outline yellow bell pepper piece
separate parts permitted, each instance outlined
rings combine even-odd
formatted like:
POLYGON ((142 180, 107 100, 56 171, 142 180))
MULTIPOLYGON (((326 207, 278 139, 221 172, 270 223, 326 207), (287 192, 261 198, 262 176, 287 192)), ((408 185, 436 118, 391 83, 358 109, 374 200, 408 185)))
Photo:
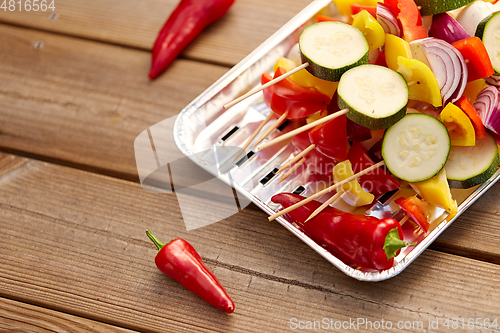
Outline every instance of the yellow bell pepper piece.
POLYGON ((468 97, 468 98, 472 104, 475 103, 477 97, 480 91, 487 87, 488 85, 485 79, 479 79, 467 83, 467 84, 462 96, 464 96, 468 97))
POLYGON ((385 31, 375 18, 366 10, 363 10, 353 16, 353 21, 352 25, 360 30, 364 35, 369 45, 369 52, 379 48, 383 46, 385 42, 385 31))
POLYGON ((468 116, 458 107, 451 103, 448 103, 445 108, 441 111, 440 115, 440 119, 446 126, 448 130, 450 137, 451 141, 451 145, 458 146, 475 146, 475 131, 473 126, 468 116))
POLYGON ((326 117, 328 114, 328 110, 325 109, 325 110, 317 112, 313 114, 307 118, 306 119, 306 123, 309 124, 322 118, 326 117))
MULTIPOLYGON (((364 190, 356 179, 350 182, 343 185, 338 191, 342 191, 344 192, 341 197, 344 201, 352 206, 357 207, 366 205, 372 203, 374 199, 374 195, 364 190)), ((337 183, 353 175, 354 175, 351 162, 349 160, 345 160, 345 161, 338 163, 333 169, 334 182, 337 183)))
POLYGON ((391 34, 385 34, 385 57, 387 65, 391 70, 397 71, 399 66, 398 63, 398 57, 401 56, 405 58, 412 59, 412 55, 410 47, 408 42, 403 39, 398 37, 391 34))
MULTIPOLYGON (((332 98, 338 86, 338 82, 333 82, 320 79, 316 77, 309 73, 306 69, 303 69, 289 77, 298 84, 307 87, 316 87, 319 91, 332 98)), ((280 57, 276 63, 274 67, 274 72, 279 67, 284 68, 287 72, 297 67, 300 64, 297 64, 293 61, 289 59, 284 57, 280 57)))
POLYGON ((376 6, 377 2, 377 0, 333 0, 341 15, 349 17, 353 16, 352 15, 351 4, 356 3, 361 5, 372 6, 376 6))
POLYGON ((420 182, 414 183, 410 183, 411 187, 426 201, 430 204, 444 209, 453 215, 457 213, 458 209, 456 201, 452 199, 451 193, 444 168, 436 175, 436 176, 428 180, 420 182))
POLYGON ((426 102, 431 104, 436 107, 442 106, 442 98, 438 82, 435 76, 429 67, 422 62, 415 59, 410 59, 400 56, 397 58, 398 66, 397 72, 401 73, 408 84, 409 99, 426 102))

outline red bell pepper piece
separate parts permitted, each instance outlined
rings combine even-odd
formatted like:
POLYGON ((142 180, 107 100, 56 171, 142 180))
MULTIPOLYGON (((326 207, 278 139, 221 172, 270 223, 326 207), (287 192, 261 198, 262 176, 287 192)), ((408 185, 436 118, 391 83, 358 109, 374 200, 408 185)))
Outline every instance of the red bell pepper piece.
POLYGON ((486 133, 484 125, 476 110, 469 100, 466 96, 462 96, 457 102, 456 104, 470 119, 473 125, 475 132, 476 137, 479 139, 486 137, 486 133))
MULTIPOLYGON (((305 164, 309 173, 317 175, 325 175, 332 176, 332 170, 336 164, 335 160, 317 151, 317 149, 314 149, 305 155, 306 159, 305 164)), ((303 151, 312 144, 309 133, 311 131, 305 131, 293 137, 292 143, 298 150, 303 151)))
POLYGON ((427 30, 422 25, 422 21, 420 12, 416 4, 413 0, 387 0, 383 2, 398 19, 401 25, 403 32, 403 39, 409 42, 413 41, 418 39, 427 38, 428 36, 427 30))
POLYGON ((483 78, 487 78, 495 73, 488 53, 481 39, 477 37, 469 37, 452 43, 453 46, 461 53, 465 60, 468 71, 468 76, 467 80, 468 82, 483 78))
POLYGON ((310 141, 316 145, 316 149, 321 153, 340 162, 347 159, 347 118, 344 114, 331 120, 312 129, 309 133, 310 141))
POLYGON ((420 226, 421 229, 425 232, 429 231, 430 224, 428 221, 427 216, 429 209, 429 204, 421 200, 415 196, 410 196, 412 197, 404 198, 402 197, 398 198, 394 201, 405 213, 410 219, 420 226))
MULTIPOLYGON (((359 182, 363 188, 375 195, 381 195, 387 192, 395 190, 400 187, 400 183, 385 170, 383 168, 379 168, 359 178, 359 182)), ((368 156, 364 147, 359 143, 354 143, 348 152, 348 158, 351 162, 354 173, 357 173, 375 164, 372 159, 368 156)))
POLYGON ((181 0, 177 7, 173 11, 160 31, 152 50, 152 65, 149 74, 149 79, 154 79, 166 69, 189 44, 203 31, 205 27, 223 17, 234 2, 234 0, 181 0))
POLYGON ((157 247, 159 251, 155 258, 156 265, 163 273, 179 282, 185 287, 215 307, 228 313, 232 313, 235 308, 234 302, 229 297, 217 278, 205 265, 200 256, 191 244, 182 239, 175 239, 167 244, 161 242, 150 232, 146 230, 147 235, 157 247))
POLYGON ((381 52, 379 52, 379 54, 374 64, 377 65, 385 67, 388 67, 387 64, 385 56, 385 53, 381 52))
POLYGON ((364 5, 353 3, 351 5, 351 10, 353 15, 357 14, 358 13, 363 10, 367 10, 376 20, 377 15, 376 17, 377 7, 375 6, 364 5))
MULTIPOLYGON (((265 102, 275 113, 281 115, 288 111, 287 118, 293 120, 302 119, 319 111, 325 110, 328 106, 330 102, 329 96, 320 92, 319 90, 313 87, 306 87, 298 84, 288 77, 263 90, 265 102)), ((261 83, 264 84, 272 80, 270 73, 263 73, 261 79, 261 83)), ((274 77, 278 77, 282 75, 287 71, 278 66, 274 77)))
MULTIPOLYGON (((401 248, 415 244, 402 241, 403 237, 403 232, 399 222, 392 218, 380 219, 371 216, 357 215, 341 211, 329 206, 315 217, 306 223, 304 222, 315 210, 321 206, 320 202, 314 200, 288 213, 292 220, 317 243, 324 245, 335 252, 341 260, 362 268, 381 270, 390 269, 394 264, 394 257, 399 254, 401 248)), ((285 208, 302 201, 304 197, 289 193, 280 193, 271 198, 272 202, 279 203, 285 208)))

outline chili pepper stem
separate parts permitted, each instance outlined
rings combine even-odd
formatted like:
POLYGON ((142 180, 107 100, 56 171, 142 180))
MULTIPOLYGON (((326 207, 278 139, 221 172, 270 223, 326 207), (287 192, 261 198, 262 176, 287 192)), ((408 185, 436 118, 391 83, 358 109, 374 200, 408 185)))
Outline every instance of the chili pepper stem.
POLYGON ((384 243, 383 248, 385 250, 387 257, 388 260, 396 256, 398 250, 405 247, 418 244, 416 242, 410 243, 411 242, 406 242, 400 239, 397 228, 393 228, 387 235, 384 243))
POLYGON ((160 241, 148 230, 146 230, 146 234, 155 245, 157 246, 159 252, 166 244, 160 241))

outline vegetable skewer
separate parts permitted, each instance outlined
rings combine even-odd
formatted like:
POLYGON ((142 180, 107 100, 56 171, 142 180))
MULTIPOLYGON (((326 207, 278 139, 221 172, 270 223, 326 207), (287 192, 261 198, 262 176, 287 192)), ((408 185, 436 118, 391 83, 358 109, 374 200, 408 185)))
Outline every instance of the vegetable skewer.
POLYGON ((279 184, 289 177, 290 175, 302 165, 306 162, 307 158, 305 157, 303 157, 303 158, 290 168, 283 176, 278 182, 277 184, 279 184))
POLYGON ((305 221, 306 222, 307 222, 316 216, 328 206, 333 203, 339 199, 342 193, 342 192, 339 191, 329 199, 326 201, 309 216, 305 221))
POLYGON ((310 129, 315 127, 321 124, 345 114, 350 110, 345 109, 330 115, 298 128, 283 135, 279 136, 274 139, 262 144, 258 146, 256 150, 259 151, 277 143, 281 142, 295 136, 296 135, 310 129))
POLYGON ((257 141, 254 146, 255 146, 261 142, 273 131, 280 126, 282 122, 286 119, 288 115, 288 111, 287 111, 272 125, 257 141))
POLYGON ((258 127, 247 140, 244 145, 239 151, 236 155, 233 161, 237 161, 236 160, 248 147, 253 140, 260 132, 263 128, 271 119, 274 114, 273 112, 270 112, 268 116, 266 118, 258 127))
POLYGON ((316 145, 312 144, 311 145, 285 164, 276 172, 277 174, 281 172, 299 160, 316 147, 316 145))
POLYGON ((233 106, 247 98, 277 83, 303 69, 310 65, 307 62, 286 73, 277 77, 270 81, 250 91, 229 103, 223 106, 224 109, 227 109, 233 106))
POLYGON ((370 167, 369 167, 358 173, 350 177, 315 194, 305 199, 300 202, 289 207, 267 218, 271 221, 283 215, 316 199, 324 195, 325 194, 330 192, 345 184, 366 174, 386 164, 382 161, 370 167))

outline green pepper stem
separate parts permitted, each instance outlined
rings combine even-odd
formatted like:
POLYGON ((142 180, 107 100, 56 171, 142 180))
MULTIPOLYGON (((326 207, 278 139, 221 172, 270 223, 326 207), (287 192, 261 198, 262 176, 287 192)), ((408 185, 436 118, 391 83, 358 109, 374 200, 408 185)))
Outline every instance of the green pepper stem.
POLYGON ((146 230, 146 234, 155 245, 157 246, 158 250, 159 251, 167 244, 163 243, 156 238, 149 230, 146 230))
POLYGON ((397 227, 395 228, 390 230, 385 239, 384 245, 383 248, 385 250, 386 254, 388 260, 396 256, 398 250, 405 247, 412 245, 416 245, 418 243, 414 242, 413 243, 402 241, 399 236, 398 229, 397 227))

